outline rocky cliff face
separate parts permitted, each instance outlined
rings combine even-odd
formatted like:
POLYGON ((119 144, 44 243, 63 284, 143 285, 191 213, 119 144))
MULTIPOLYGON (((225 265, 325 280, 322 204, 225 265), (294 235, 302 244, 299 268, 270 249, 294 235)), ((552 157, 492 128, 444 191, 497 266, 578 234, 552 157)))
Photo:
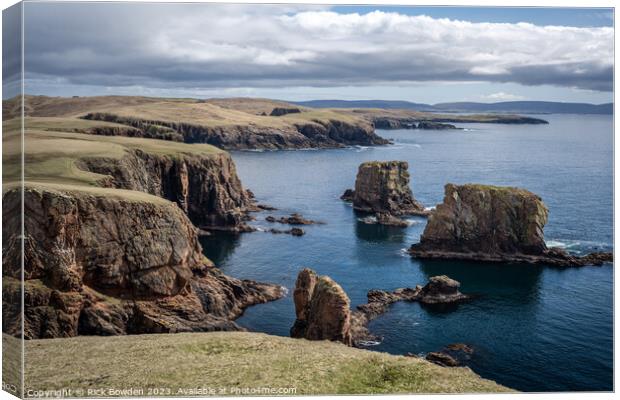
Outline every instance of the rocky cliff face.
POLYGON ((458 129, 457 127, 451 124, 432 121, 422 120, 416 118, 400 117, 377 117, 372 120, 376 129, 408 129, 431 130, 437 130, 458 129))
POLYGON ((543 228, 547 221, 548 211, 540 197, 524 189, 471 184, 459 185, 447 184, 443 201, 431 215, 419 243, 412 246, 410 252, 414 257, 429 258, 453 258, 492 261, 508 261, 538 263, 544 263, 560 266, 582 265, 595 261, 599 263, 612 258, 610 253, 596 254, 581 258, 572 256, 560 249, 547 249, 544 239, 543 228))
MULTIPOLYGON (((24 278, 25 334, 27 338, 67 337, 83 334, 111 335, 139 333, 220 330, 240 330, 232 321, 249 305, 276 299, 283 295, 281 287, 225 277, 202 255, 195 228, 180 208, 170 202, 154 198, 142 201, 90 194, 82 191, 63 192, 51 189, 27 187, 24 193, 25 221, 24 278)), ((3 196, 3 214, 12 216, 3 227, 3 247, 5 254, 3 261, 4 293, 3 310, 5 314, 3 329, 8 334, 19 334, 19 310, 11 309, 11 299, 20 297, 20 242, 13 228, 19 224, 20 193, 12 189, 3 196)))
POLYGON ((244 213, 252 204, 251 199, 242 187, 233 162, 229 154, 222 152, 206 156, 200 155, 184 155, 170 156, 147 153, 140 150, 133 150, 121 159, 105 158, 84 158, 80 162, 82 168, 99 174, 108 175, 109 179, 103 181, 102 185, 116 188, 133 190, 152 194, 175 202, 189 217, 194 224, 202 228, 217 229, 244 230, 244 213))
POLYGON ((353 202, 353 207, 357 210, 365 212, 378 213, 382 218, 377 222, 386 221, 391 221, 390 216, 413 215, 428 215, 423 205, 414 198, 410 186, 410 176, 408 170, 408 163, 403 161, 374 161, 362 163, 359 167, 355 184, 355 190, 348 190, 340 197, 344 200, 353 202))
POLYGON ((341 287, 328 276, 319 276, 313 271, 306 268, 299 273, 296 283, 294 294, 295 309, 297 318, 294 325, 291 329, 291 337, 302 338, 312 340, 323 340, 338 341, 348 345, 352 345, 350 300, 341 287))
MULTIPOLYGON (((278 127, 262 126, 254 124, 246 125, 233 125, 209 126, 186 123, 154 120, 146 120, 138 118, 124 117, 106 113, 91 113, 84 116, 83 119, 114 122, 130 126, 140 130, 147 137, 149 131, 167 129, 177 133, 185 143, 205 143, 229 150, 260 149, 334 148, 350 145, 380 145, 390 143, 375 133, 372 124, 366 122, 354 124, 336 120, 324 121, 313 121, 278 127)), ((179 137, 169 132, 164 133, 177 141, 179 137)), ((164 134, 159 131, 158 135, 164 134)))

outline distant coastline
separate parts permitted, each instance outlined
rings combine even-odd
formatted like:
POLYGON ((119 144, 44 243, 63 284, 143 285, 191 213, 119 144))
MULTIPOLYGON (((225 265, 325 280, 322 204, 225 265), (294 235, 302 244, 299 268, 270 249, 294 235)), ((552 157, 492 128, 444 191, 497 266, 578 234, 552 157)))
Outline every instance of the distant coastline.
POLYGON ((594 104, 586 103, 555 102, 541 101, 511 101, 490 103, 474 102, 455 102, 432 104, 418 103, 406 101, 376 100, 311 100, 291 103, 303 106, 318 108, 372 108, 395 109, 404 109, 429 112, 456 113, 464 112, 469 113, 508 113, 531 114, 596 114, 613 115, 613 103, 594 104))

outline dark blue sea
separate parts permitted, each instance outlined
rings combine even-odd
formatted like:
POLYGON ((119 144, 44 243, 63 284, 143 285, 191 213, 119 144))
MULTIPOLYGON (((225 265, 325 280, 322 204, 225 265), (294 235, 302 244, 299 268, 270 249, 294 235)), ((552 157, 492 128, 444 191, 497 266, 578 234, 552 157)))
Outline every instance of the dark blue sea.
MULTIPOLYGON (((205 251, 228 275, 278 283, 292 291, 298 270, 308 266, 335 279, 349 295, 353 306, 366 302, 366 292, 371 289, 387 290, 427 283, 428 277, 445 274, 461 282, 463 292, 480 295, 473 301, 444 312, 428 310, 415 303, 396 303, 388 312, 371 323, 371 331, 384 337, 382 343, 369 349, 397 354, 430 352, 456 342, 467 343, 476 349, 469 367, 482 376, 520 391, 608 391, 613 389, 613 266, 566 269, 525 265, 503 265, 453 261, 422 261, 411 259, 403 251, 418 240, 426 222, 424 218, 411 218, 412 225, 406 229, 364 224, 350 206, 338 199, 344 190, 353 187, 358 164, 371 160, 408 160, 414 196, 429 208, 442 201, 444 183, 480 183, 523 187, 540 195, 551 211, 545 233, 548 245, 564 247, 575 253, 613 248, 613 125, 611 116, 575 115, 543 115, 550 125, 459 124, 465 130, 445 131, 398 130, 377 132, 382 136, 393 139, 394 145, 327 150, 260 152, 234 152, 233 157, 244 186, 252 190, 259 201, 276 207, 280 210, 256 214, 258 227, 275 227, 263 221, 266 215, 283 215, 295 212, 327 224, 308 226, 304 237, 257 232, 233 236, 222 234, 203 239, 205 251)), ((287 336, 295 318, 291 295, 278 301, 249 308, 238 322, 249 330, 287 336)))

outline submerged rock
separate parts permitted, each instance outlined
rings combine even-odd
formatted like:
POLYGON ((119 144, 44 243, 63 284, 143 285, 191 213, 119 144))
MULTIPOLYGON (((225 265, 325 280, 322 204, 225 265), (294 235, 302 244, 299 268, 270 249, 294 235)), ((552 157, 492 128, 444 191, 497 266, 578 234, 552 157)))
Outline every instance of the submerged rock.
POLYGON ((359 167, 355 184, 355 190, 347 189, 340 198, 346 201, 352 201, 355 210, 377 214, 377 222, 392 225, 405 226, 397 216, 408 215, 427 215, 428 211, 413 196, 409 183, 408 163, 403 161, 375 161, 362 163, 359 167))
POLYGON ((327 276, 318 276, 313 270, 306 268, 299 273, 293 295, 295 304, 296 320, 290 332, 291 337, 313 340, 323 340, 338 341, 348 345, 352 345, 350 300, 344 291, 337 283, 327 276))
POLYGON ((422 258, 464 259, 482 261, 539 263, 557 266, 579 266, 593 264, 598 265, 613 259, 612 253, 595 253, 582 257, 573 256, 558 248, 548 249, 545 243, 543 229, 547 221, 548 211, 540 197, 531 192, 519 188, 472 184, 462 185, 447 184, 443 201, 430 216, 419 243, 412 245, 409 251, 412 256, 422 258))

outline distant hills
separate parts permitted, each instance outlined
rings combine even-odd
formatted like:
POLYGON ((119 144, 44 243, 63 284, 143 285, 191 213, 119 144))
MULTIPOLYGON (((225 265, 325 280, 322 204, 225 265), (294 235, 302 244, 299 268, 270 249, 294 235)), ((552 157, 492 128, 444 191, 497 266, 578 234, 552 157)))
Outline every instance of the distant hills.
POLYGON ((442 112, 471 112, 476 113, 480 112, 534 114, 544 113, 577 114, 613 114, 613 103, 598 104, 553 102, 541 101, 512 101, 491 103, 467 102, 439 103, 434 105, 404 101, 376 100, 310 100, 312 101, 290 102, 298 105, 319 108, 372 108, 395 109, 405 109, 421 111, 442 112))

